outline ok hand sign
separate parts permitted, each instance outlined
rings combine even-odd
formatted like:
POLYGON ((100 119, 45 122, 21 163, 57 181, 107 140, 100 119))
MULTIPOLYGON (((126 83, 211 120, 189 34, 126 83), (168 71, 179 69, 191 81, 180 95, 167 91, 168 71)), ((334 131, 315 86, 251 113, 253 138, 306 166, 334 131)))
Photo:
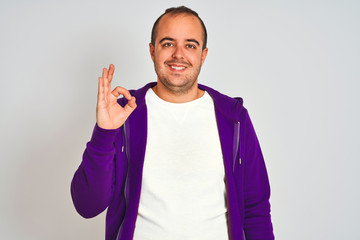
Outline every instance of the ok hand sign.
POLYGON ((96 116, 97 125, 101 128, 106 129, 116 129, 122 126, 126 120, 136 107, 135 97, 131 96, 128 90, 118 86, 111 92, 111 83, 113 75, 115 68, 113 64, 110 64, 109 69, 103 68, 102 77, 99 77, 96 116), (123 107, 118 104, 117 100, 120 95, 123 95, 128 101, 127 105, 123 107))

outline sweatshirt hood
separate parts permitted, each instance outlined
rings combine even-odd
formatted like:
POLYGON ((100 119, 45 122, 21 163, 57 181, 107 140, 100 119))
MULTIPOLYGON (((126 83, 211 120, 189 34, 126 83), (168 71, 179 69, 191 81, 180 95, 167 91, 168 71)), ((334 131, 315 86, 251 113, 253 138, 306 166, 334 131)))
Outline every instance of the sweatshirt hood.
MULTIPOLYGON (((198 88, 202 90, 207 91, 214 101, 214 104, 218 105, 216 109, 219 109, 222 114, 233 121, 237 121, 238 117, 244 109, 243 104, 243 99, 239 97, 232 98, 221 93, 207 86, 198 83, 198 88)), ((130 90, 131 95, 136 98, 136 103, 138 107, 142 107, 145 103, 145 98, 146 92, 157 84, 157 82, 150 82, 143 87, 137 90, 130 90)), ((122 98, 118 100, 120 105, 125 106, 127 102, 126 98, 122 98)))

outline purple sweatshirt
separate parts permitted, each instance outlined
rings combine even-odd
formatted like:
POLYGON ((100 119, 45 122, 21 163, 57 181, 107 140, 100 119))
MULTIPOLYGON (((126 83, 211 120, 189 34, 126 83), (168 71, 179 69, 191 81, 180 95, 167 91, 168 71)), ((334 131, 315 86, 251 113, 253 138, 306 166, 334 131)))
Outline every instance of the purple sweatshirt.
MULTIPOLYGON (((141 190, 143 164, 145 155, 147 132, 147 110, 145 102, 145 95, 148 89, 156 85, 156 83, 150 83, 140 89, 130 91, 132 95, 136 97, 137 107, 127 120, 123 126, 115 130, 108 130, 102 129, 96 125, 91 139, 88 143, 83 155, 83 159, 73 178, 71 185, 71 193, 74 205, 79 214, 86 218, 95 217, 107 208, 106 221, 106 240, 129 240, 133 238, 139 203, 141 190)), ((199 83, 199 88, 208 92, 214 101, 216 117, 222 150, 225 173, 225 179, 227 199, 229 239, 234 240, 270 240, 274 239, 270 213, 270 188, 266 169, 259 143, 247 111, 244 107, 241 98, 231 98, 199 83)), ((127 99, 122 98, 117 101, 123 106, 127 103, 127 99)))

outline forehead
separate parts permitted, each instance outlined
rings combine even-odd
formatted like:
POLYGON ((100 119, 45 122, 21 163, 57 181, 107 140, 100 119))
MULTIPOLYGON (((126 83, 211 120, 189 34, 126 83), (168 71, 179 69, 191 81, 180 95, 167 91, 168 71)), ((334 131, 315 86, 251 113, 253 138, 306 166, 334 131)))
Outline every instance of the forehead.
POLYGON ((203 31, 201 23, 199 19, 195 16, 188 14, 166 14, 161 18, 159 22, 157 31, 156 42, 160 40, 165 37, 170 37, 176 40, 189 39, 195 39, 201 43, 203 39, 203 31))

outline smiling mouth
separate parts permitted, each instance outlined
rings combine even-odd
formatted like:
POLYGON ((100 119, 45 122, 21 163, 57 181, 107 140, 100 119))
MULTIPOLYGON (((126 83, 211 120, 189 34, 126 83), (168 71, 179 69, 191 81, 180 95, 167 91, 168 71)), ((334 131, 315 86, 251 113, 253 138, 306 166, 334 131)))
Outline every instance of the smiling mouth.
POLYGON ((176 72, 181 72, 185 71, 188 67, 190 65, 182 63, 168 62, 167 64, 171 71, 176 72))
POLYGON ((177 72, 181 72, 185 71, 188 67, 191 67, 191 64, 184 61, 168 61, 164 63, 169 67, 171 71, 177 72))
POLYGON ((185 70, 186 67, 180 66, 182 67, 178 66, 169 65, 171 69, 178 70, 178 71, 183 70, 185 70))

